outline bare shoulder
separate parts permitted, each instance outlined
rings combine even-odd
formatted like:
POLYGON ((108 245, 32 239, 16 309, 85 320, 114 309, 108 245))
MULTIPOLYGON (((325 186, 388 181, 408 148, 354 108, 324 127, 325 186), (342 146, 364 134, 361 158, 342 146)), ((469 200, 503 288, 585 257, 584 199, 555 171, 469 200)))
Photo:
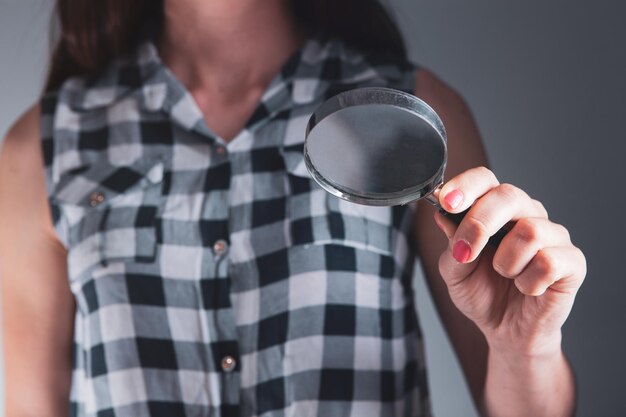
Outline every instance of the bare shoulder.
MULTIPOLYGON (((8 131, 0 149, 0 224, 3 230, 9 230, 18 227, 28 227, 32 232, 39 231, 49 232, 53 229, 48 206, 40 134, 40 110, 39 105, 32 105, 12 126, 8 131)), ((41 236, 37 232, 33 237, 41 236)))
POLYGON ((40 112, 40 106, 37 104, 29 108, 9 129, 4 139, 2 147, 0 150, 0 175, 10 173, 29 168, 24 162, 34 162, 38 157, 41 161, 41 154, 32 151, 39 148, 40 130, 39 126, 40 112))
POLYGON ((445 82, 430 70, 425 68, 422 68, 417 71, 415 84, 416 94, 433 105, 438 107, 453 108, 467 111, 469 110, 462 96, 452 87, 445 82))
POLYGON ((431 71, 427 69, 420 69, 416 72, 415 94, 429 104, 441 117, 447 132, 449 148, 448 171, 445 176, 449 178, 469 168, 482 165, 487 165, 487 160, 477 124, 466 101, 458 91, 442 80, 431 71))

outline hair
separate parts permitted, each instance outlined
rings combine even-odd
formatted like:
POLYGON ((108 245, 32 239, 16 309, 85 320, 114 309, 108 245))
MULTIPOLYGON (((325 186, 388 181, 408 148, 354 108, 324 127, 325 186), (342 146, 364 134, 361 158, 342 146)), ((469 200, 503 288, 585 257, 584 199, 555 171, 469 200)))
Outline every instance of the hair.
MULTIPOLYGON (((162 31, 164 19, 163 0, 56 0, 56 14, 58 25, 58 36, 51 56, 45 91, 55 90, 69 77, 95 75, 115 59, 131 52, 144 40, 158 38, 162 31)), ((401 33, 383 5, 377 0, 289 0, 296 22, 306 35, 319 37, 323 39, 338 38, 347 44, 365 53, 388 55, 406 59, 406 49, 401 33)))

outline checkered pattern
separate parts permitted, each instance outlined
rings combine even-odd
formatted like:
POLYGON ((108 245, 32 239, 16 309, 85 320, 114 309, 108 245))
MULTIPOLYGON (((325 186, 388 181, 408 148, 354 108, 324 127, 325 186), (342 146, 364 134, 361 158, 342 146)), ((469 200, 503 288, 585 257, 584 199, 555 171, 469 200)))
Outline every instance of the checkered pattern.
POLYGON ((266 91, 245 128, 227 145, 208 128, 191 96, 160 61, 152 43, 144 44, 133 57, 115 62, 95 79, 73 78, 42 99, 42 136, 51 206, 58 236, 68 249, 68 278, 77 302, 71 406, 71 416, 117 417, 230 416, 422 416, 430 414, 420 331, 416 321, 411 284, 413 256, 408 234, 414 207, 364 207, 341 201, 317 187, 304 168, 302 153, 306 121, 316 106, 338 92, 367 84, 413 91, 414 66, 361 54, 338 42, 310 40, 288 61, 266 91), (229 355, 236 365, 226 370, 221 362, 229 355))

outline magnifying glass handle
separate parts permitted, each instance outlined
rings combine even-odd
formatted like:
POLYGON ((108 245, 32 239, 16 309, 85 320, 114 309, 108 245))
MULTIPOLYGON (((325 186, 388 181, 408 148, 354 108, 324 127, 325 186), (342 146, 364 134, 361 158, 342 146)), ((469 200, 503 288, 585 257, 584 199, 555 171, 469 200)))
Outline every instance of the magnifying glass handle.
MULTIPOLYGON (((470 209, 464 211, 459 213, 449 213, 439 206, 438 208, 440 213, 445 217, 449 219, 455 223, 455 224, 459 225, 470 209)), ((496 232, 488 241, 488 243, 492 248, 497 249, 502 240, 509 230, 504 227, 496 232)))

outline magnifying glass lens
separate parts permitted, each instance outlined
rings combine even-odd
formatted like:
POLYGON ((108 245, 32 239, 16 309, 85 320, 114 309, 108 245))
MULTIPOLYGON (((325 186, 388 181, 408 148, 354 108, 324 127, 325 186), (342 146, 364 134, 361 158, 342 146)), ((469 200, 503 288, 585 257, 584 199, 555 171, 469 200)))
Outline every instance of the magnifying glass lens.
POLYGON ((345 108, 331 114, 309 134, 307 145, 308 154, 312 165, 334 185, 362 197, 406 193, 432 179, 440 169, 445 157, 445 143, 432 126, 405 109, 395 106, 372 104, 345 108))
MULTIPOLYGON (((354 203, 377 206, 388 206, 397 205, 424 198, 438 207, 444 215, 459 224, 466 213, 450 214, 441 209, 435 194, 443 182, 443 176, 447 159, 446 133, 441 120, 434 110, 419 98, 404 92, 386 88, 368 87, 343 92, 331 98, 318 107, 309 120, 304 147, 304 158, 307 169, 322 188, 334 195, 354 203)), ((506 232, 502 230, 489 242, 496 247, 506 232)))

